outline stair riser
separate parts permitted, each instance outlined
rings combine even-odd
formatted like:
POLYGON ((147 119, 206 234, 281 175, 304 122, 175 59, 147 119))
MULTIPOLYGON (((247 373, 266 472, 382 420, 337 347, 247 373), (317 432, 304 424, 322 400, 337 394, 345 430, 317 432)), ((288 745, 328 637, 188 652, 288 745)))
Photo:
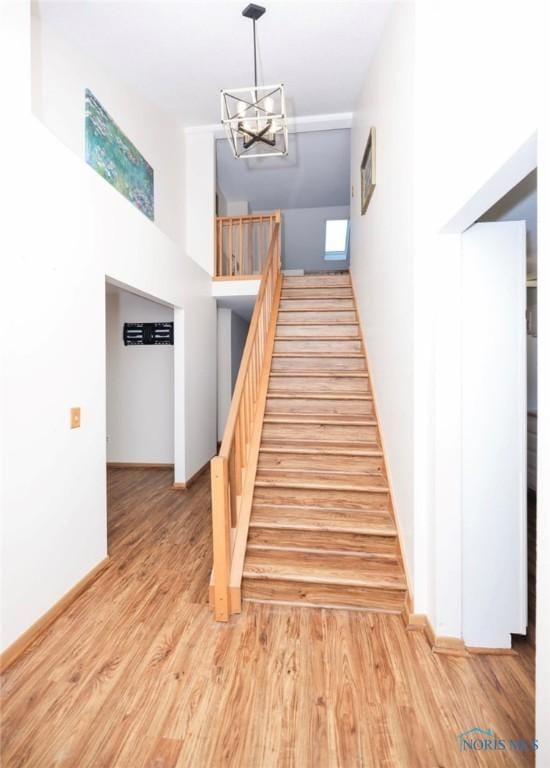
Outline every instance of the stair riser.
POLYGON ((369 380, 365 377, 340 377, 336 378, 308 376, 304 377, 288 375, 288 376, 271 377, 269 384, 269 397, 276 393, 288 393, 297 394, 304 392, 321 394, 325 393, 328 394, 355 393, 363 395, 370 395, 369 380))
POLYGON ((328 324, 312 325, 309 326, 300 324, 296 325, 292 325, 281 323, 277 324, 276 336, 280 338, 291 336, 300 336, 300 337, 317 339, 329 336, 344 336, 359 339, 358 325, 353 324, 348 325, 344 324, 340 324, 336 326, 328 324))
MULTIPOLYGON (((317 323, 328 324, 336 322, 356 322, 356 316, 355 311, 339 311, 335 310, 326 312, 314 311, 305 311, 301 312, 291 311, 287 311, 279 312, 278 319, 278 325, 289 323, 317 323)), ((333 336, 336 333, 333 326, 333 336)))
POLYGON ((339 357, 335 358, 319 356, 320 357, 273 357, 271 371, 277 372, 288 371, 292 373, 294 371, 327 371, 331 370, 346 371, 366 371, 366 362, 364 358, 359 358, 339 357))
POLYGON ((309 605, 319 607, 328 606, 386 612, 400 613, 405 605, 405 591, 401 590, 357 587, 326 584, 315 584, 270 580, 258 580, 245 577, 242 582, 242 596, 244 600, 275 602, 286 602, 298 605, 309 605))
POLYGON ((302 530, 286 530, 254 527, 249 530, 248 547, 283 547, 314 550, 347 552, 351 554, 378 555, 393 557, 399 556, 396 537, 375 536, 352 533, 306 531, 302 530))
POLYGON ((362 426, 319 424, 276 424, 266 423, 263 428, 262 441, 267 442, 274 439, 309 440, 323 441, 324 443, 332 441, 350 443, 378 444, 378 431, 376 427, 362 426))
POLYGON ((254 503, 277 505, 301 506, 332 510, 367 510, 371 509, 382 510, 389 510, 389 495, 387 491, 378 492, 325 490, 284 488, 270 488, 256 487, 254 495, 254 503))
POLYGON ((341 298, 353 298, 352 288, 344 287, 325 286, 314 288, 293 288, 283 285, 283 289, 281 295, 281 299, 311 298, 326 297, 330 299, 341 298))
POLYGON ((266 405, 266 414, 274 413, 283 414, 319 414, 336 416, 355 416, 365 418, 369 417, 374 418, 373 402, 369 400, 331 400, 291 398, 278 398, 269 396, 266 405))
POLYGON ((322 354, 328 352, 336 354, 344 354, 349 352, 356 353, 361 353, 362 349, 360 340, 327 340, 309 339, 307 340, 275 341, 274 348, 274 353, 304 353, 309 354, 314 352, 318 352, 322 354))
POLYGON ((280 302, 279 309, 296 311, 305 309, 314 311, 327 310, 327 309, 340 311, 347 310, 353 311, 355 308, 353 299, 349 298, 335 298, 329 297, 320 299, 316 298, 310 299, 305 298, 299 299, 294 299, 282 298, 280 302))
POLYGON ((320 287, 345 287, 350 288, 351 282, 349 273, 341 273, 343 274, 319 275, 289 276, 283 276, 283 290, 290 288, 308 288, 308 289, 320 287))
POLYGON ((384 462, 382 457, 346 456, 323 454, 318 452, 311 454, 289 453, 270 453, 261 451, 258 466, 258 470, 277 469, 303 470, 328 471, 341 470, 355 472, 362 472, 369 475, 384 475, 384 462))

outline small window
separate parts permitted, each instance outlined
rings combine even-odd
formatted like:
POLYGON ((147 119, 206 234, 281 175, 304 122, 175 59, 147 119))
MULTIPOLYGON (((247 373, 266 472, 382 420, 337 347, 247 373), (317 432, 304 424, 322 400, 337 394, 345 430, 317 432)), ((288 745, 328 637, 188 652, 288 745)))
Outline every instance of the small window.
POLYGON ((348 256, 349 230, 349 219, 341 220, 327 220, 326 223, 324 260, 333 261, 346 260, 348 256))

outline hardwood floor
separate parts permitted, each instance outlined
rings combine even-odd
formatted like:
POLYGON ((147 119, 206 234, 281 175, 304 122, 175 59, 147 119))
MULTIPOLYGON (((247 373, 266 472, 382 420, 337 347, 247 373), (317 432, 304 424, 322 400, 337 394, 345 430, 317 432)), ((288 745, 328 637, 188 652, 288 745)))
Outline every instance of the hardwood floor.
POLYGON ((492 729, 498 738, 534 738, 533 654, 527 643, 518 656, 458 658, 433 655, 422 632, 407 632, 399 615, 249 603, 229 624, 214 623, 206 603, 211 564, 209 478, 204 474, 188 492, 171 490, 171 473, 163 470, 113 470, 109 472, 109 520, 111 565, 98 579, 2 677, 2 767, 7 768, 223 768, 429 768, 457 766, 533 766, 532 752, 459 752, 457 734, 476 726, 492 729))

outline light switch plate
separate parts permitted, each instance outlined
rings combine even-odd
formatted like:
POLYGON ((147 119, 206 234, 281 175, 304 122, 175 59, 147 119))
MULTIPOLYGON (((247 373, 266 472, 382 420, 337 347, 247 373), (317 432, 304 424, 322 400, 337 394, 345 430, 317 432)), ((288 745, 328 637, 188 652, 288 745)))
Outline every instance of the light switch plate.
POLYGON ((71 429, 80 428, 81 422, 80 407, 73 407, 70 411, 70 425, 71 429))

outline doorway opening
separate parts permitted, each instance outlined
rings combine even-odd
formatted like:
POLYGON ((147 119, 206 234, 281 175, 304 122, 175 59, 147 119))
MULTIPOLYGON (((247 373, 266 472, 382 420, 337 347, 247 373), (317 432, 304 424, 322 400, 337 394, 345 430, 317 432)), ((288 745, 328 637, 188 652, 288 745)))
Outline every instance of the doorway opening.
MULTIPOLYGON (((108 482, 108 531, 112 529, 111 510, 112 494, 124 494, 129 484, 144 481, 151 472, 163 473, 162 480, 170 487, 173 482, 174 454, 174 346, 169 334, 174 318, 174 309, 106 281, 106 454, 108 482), (141 324, 164 324, 145 327, 141 324)), ((162 475, 155 475, 157 481, 162 475)))
POLYGON ((521 469, 526 472, 527 514, 526 550, 527 568, 527 636, 515 635, 513 639, 514 644, 526 642, 535 648, 536 608, 536 598, 537 478, 537 436, 538 408, 537 385, 538 365, 537 342, 537 276, 538 254, 537 223, 537 169, 526 176, 479 218, 478 222, 502 222, 525 221, 526 243, 525 297, 526 314, 525 325, 525 352, 527 448, 526 453, 526 467, 521 469))

